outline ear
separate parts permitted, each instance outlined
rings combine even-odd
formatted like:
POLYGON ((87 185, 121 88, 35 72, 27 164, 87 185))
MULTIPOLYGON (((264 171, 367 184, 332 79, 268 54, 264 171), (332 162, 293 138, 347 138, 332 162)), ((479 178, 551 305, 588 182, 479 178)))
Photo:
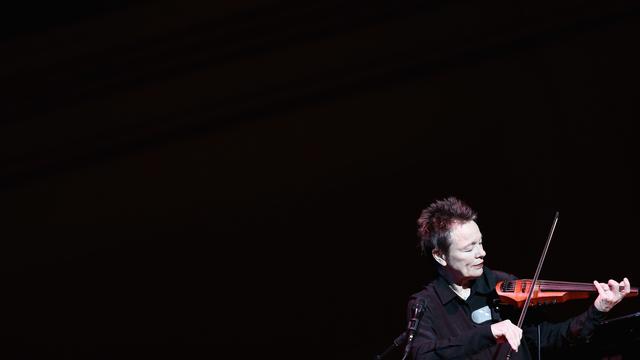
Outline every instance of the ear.
POLYGON ((432 251, 432 255, 434 258, 440 265, 445 266, 447 265, 445 254, 439 249, 433 249, 432 251))

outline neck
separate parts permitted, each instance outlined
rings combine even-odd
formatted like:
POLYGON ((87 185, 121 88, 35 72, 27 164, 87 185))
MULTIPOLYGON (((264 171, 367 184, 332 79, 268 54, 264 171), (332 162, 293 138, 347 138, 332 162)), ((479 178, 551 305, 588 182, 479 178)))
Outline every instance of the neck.
POLYGON ((468 281, 461 283, 457 283, 453 282, 450 284, 452 288, 456 291, 460 291, 468 289, 472 288, 471 287, 471 282, 469 281, 468 281))
POLYGON ((471 288, 467 287, 464 287, 453 283, 449 285, 452 290, 461 298, 465 300, 469 297, 471 288))
POLYGON ((438 266, 438 273, 447 280, 447 282, 460 288, 461 289, 467 289, 471 287, 473 279, 465 278, 457 276, 449 271, 443 266, 438 266))

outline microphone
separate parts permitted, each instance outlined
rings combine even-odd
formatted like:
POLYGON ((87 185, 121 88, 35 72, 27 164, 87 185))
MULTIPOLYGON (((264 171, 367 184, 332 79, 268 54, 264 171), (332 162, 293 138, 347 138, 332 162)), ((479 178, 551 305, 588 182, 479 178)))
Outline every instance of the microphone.
POLYGON ((415 303, 412 306, 412 317, 408 324, 407 328, 406 333, 408 339, 404 351, 403 360, 407 357, 410 351, 413 340, 417 331, 420 320, 425 312, 426 306, 426 298, 417 298, 415 303))

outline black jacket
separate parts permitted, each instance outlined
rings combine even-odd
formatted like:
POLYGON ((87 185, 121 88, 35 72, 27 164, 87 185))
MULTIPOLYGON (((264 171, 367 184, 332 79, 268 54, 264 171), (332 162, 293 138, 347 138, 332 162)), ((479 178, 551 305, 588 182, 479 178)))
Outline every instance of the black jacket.
MULTIPOLYGON (((515 280, 515 276, 497 271, 492 271, 485 266, 482 276, 474 281, 470 295, 466 301, 455 294, 444 277, 440 276, 421 291, 411 296, 408 306, 408 313, 411 317, 411 310, 417 298, 425 298, 426 308, 413 343, 411 352, 415 360, 448 359, 504 359, 510 347, 508 343, 497 344, 490 328, 491 324, 505 320, 505 309, 498 305, 498 296, 495 290, 496 283, 502 280, 515 280)), ((599 322, 604 319, 605 313, 598 311, 592 304, 587 311, 564 322, 554 323, 543 322, 539 324, 540 344, 542 348, 559 347, 589 339, 599 322)), ((512 359, 532 359, 529 347, 538 347, 538 325, 524 325, 523 330, 523 338, 518 352, 512 352, 512 359)), ((516 324, 517 319, 510 319, 516 324)))

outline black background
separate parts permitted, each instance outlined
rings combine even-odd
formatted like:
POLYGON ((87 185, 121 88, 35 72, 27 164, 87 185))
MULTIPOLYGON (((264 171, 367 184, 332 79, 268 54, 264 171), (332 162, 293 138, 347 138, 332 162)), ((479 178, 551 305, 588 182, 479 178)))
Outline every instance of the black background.
MULTIPOLYGON (((545 279, 588 282, 628 276, 635 286, 637 265, 635 120, 639 60, 637 53, 639 7, 631 1, 608 4, 588 1, 515 3, 326 1, 312 4, 289 1, 215 2, 81 2, 72 0, 45 4, 23 2, 9 6, 2 14, 2 121, 0 126, 2 237, 2 314, 0 322, 3 358, 95 359, 275 357, 365 359, 383 351, 404 328, 406 300, 434 275, 427 259, 418 257, 414 224, 423 206, 452 194, 465 200, 477 211, 490 267, 532 277, 555 211, 561 211, 558 227, 541 275, 545 279)), ((631 352, 638 344, 621 337, 621 346, 609 350, 594 347, 588 354, 600 358, 606 352, 631 352)), ((589 302, 579 301, 549 311, 559 318, 583 310, 589 302)), ((630 298, 613 311, 615 316, 639 311, 638 301, 630 298)))

